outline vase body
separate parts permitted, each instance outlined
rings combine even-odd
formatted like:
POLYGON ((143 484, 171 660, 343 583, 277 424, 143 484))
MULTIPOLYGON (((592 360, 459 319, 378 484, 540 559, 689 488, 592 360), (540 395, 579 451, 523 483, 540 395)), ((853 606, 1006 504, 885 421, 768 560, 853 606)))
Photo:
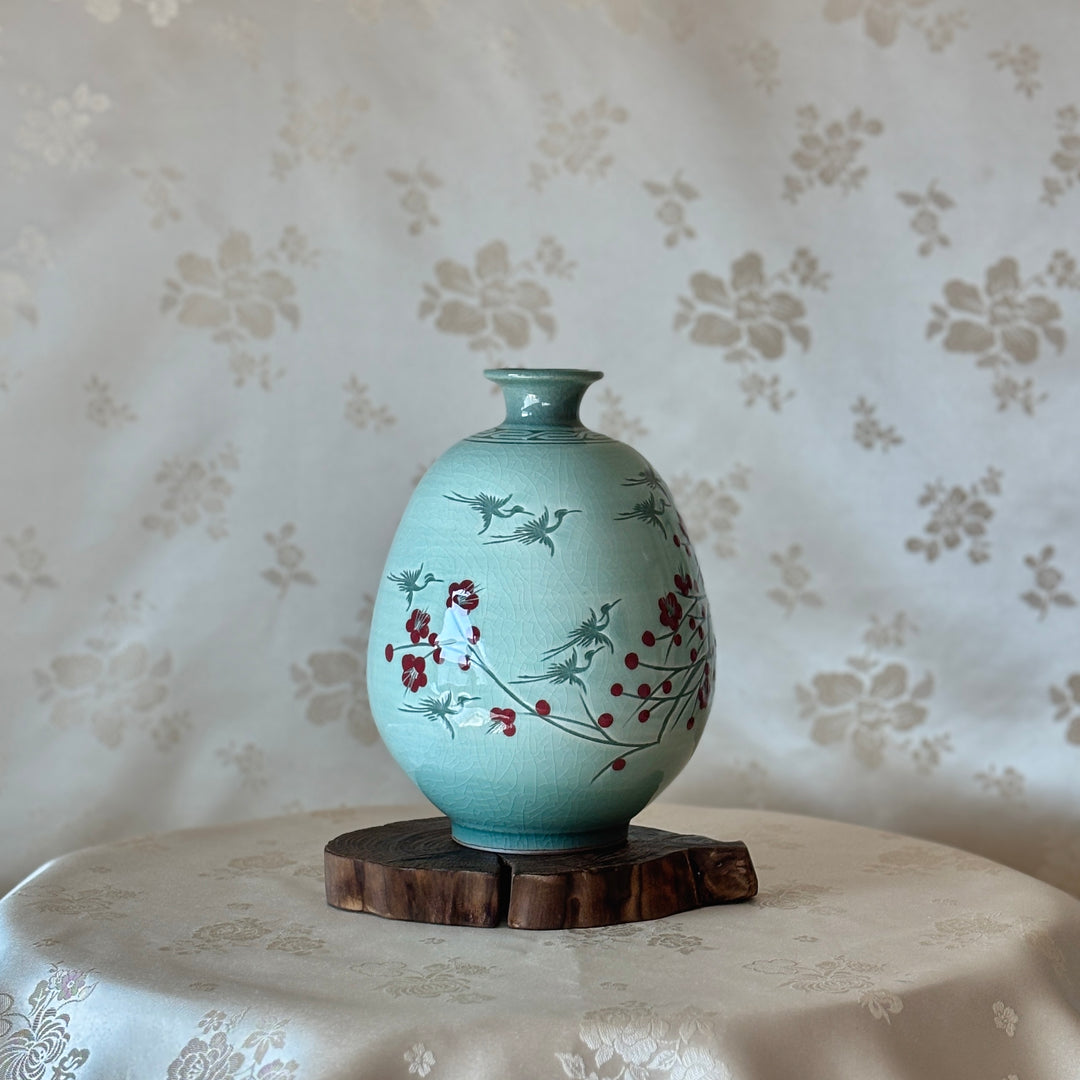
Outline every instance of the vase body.
POLYGON ((427 798, 449 817, 456 841, 485 850, 534 852, 599 848, 623 841, 629 821, 677 775, 693 753, 705 725, 714 670, 714 639, 699 566, 669 490, 643 457, 627 445, 584 428, 578 418, 579 398, 600 373, 557 369, 486 372, 503 387, 508 406, 505 423, 454 444, 424 475, 408 504, 394 538, 376 599, 368 655, 368 691, 375 722, 390 752, 427 798))

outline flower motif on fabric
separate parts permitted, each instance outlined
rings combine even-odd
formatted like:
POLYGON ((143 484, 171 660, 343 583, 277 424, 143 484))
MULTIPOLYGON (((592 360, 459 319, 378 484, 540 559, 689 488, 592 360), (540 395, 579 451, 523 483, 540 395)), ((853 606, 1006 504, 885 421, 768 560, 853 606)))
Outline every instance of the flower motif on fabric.
POLYGON ((111 597, 100 634, 85 640, 84 651, 54 657, 45 669, 34 670, 39 702, 50 704, 49 719, 54 726, 64 729, 87 724, 97 739, 109 748, 119 747, 127 728, 148 729, 160 751, 175 745, 189 726, 187 711, 167 712, 173 661, 169 650, 155 657, 150 644, 136 637, 124 624, 139 622, 142 600, 137 593, 129 611, 111 597))
POLYGON ((795 691, 800 717, 811 721, 811 739, 823 747, 848 741, 857 760, 871 770, 880 767, 889 751, 909 754, 920 772, 928 773, 940 763, 941 754, 952 749, 948 734, 928 737, 916 742, 909 733, 924 724, 929 713, 928 701, 934 690, 933 676, 927 672, 917 683, 907 665, 883 654, 887 647, 877 643, 880 624, 874 624, 864 636, 864 653, 847 659, 845 670, 819 672, 810 681, 810 685, 797 685, 795 691))
POLYGON ((29 599, 36 589, 48 588, 53 589, 58 588, 58 583, 46 569, 47 559, 46 553, 39 547, 36 529, 29 525, 18 534, 4 537, 3 544, 12 551, 16 565, 3 576, 4 583, 19 592, 23 601, 29 599))
MULTIPOLYGON (((848 958, 844 953, 815 964, 804 964, 792 959, 779 958, 755 961, 743 965, 744 969, 760 974, 789 976, 780 986, 809 993, 847 994, 853 992, 862 992, 860 1004, 867 995, 883 995, 890 1003, 895 996, 874 986, 887 965, 848 958)), ((902 1003, 896 1008, 882 1008, 882 1000, 879 996, 877 1010, 867 1005, 873 1015, 878 1011, 884 1015, 874 1017, 888 1020, 887 1012, 895 1013, 902 1010, 902 1003)))
POLYGON ((936 0, 826 0, 824 15, 828 22, 838 23, 861 16, 865 33, 879 46, 888 47, 897 40, 901 27, 905 25, 923 34, 931 51, 941 51, 954 40, 956 30, 968 26, 967 13, 962 9, 938 14, 932 19, 922 11, 936 0))
POLYGON ((878 448, 886 452, 892 447, 902 444, 904 440, 892 425, 885 425, 877 416, 877 406, 860 396, 851 408, 856 417, 853 434, 854 440, 865 449, 870 450, 878 448))
POLYGON ((132 912, 116 909, 126 901, 133 900, 143 895, 140 891, 119 889, 110 885, 75 890, 54 884, 31 884, 20 890, 20 901, 36 912, 106 921, 126 919, 132 912))
MULTIPOLYGON (((36 328, 39 314, 36 304, 36 278, 39 272, 52 265, 50 246, 44 234, 35 228, 28 226, 21 229, 15 242, 0 251, 0 339, 11 336, 21 327, 36 328)), ((8 390, 7 379, 0 380, 0 389, 8 390)))
POLYGON ((135 422, 138 418, 135 412, 125 403, 116 401, 112 394, 109 382, 93 375, 84 386, 88 399, 86 409, 86 417, 101 428, 121 427, 125 424, 135 422))
POLYGON ((700 270, 689 280, 691 296, 680 296, 672 327, 678 332, 688 328, 688 339, 697 346, 724 349, 724 360, 740 367, 742 374, 739 385, 749 407, 761 398, 776 412, 794 394, 782 387, 779 376, 763 376, 756 366, 762 362, 775 362, 785 354, 787 342, 796 342, 805 353, 811 346, 811 331, 804 321, 807 311, 803 300, 789 290, 795 287, 826 290, 829 275, 820 270, 817 260, 805 249, 799 249, 786 269, 767 276, 762 255, 750 251, 732 263, 730 280, 700 270))
POLYGON ((418 314, 422 320, 435 313, 434 325, 441 331, 466 337, 470 349, 491 355, 506 348, 523 349, 531 342, 531 328, 535 327, 551 339, 556 334, 556 322, 549 310, 552 304, 551 294, 533 277, 539 269, 551 274, 538 255, 515 265, 511 261, 507 245, 500 240, 493 240, 476 253, 473 269, 449 259, 440 260, 433 269, 437 285, 425 284, 418 314))
POLYGON ((881 989, 864 992, 859 999, 859 1004, 867 1008, 873 1018, 891 1024, 891 1015, 897 1014, 903 1010, 903 1000, 893 992, 881 989))
POLYGON ((53 964, 49 977, 39 981, 28 999, 26 1013, 16 1009, 13 995, 0 991, 0 1076, 7 1080, 44 1080, 47 1074, 54 1080, 75 1080, 76 1074, 89 1059, 91 1050, 71 1048, 71 1007, 85 1000, 98 984, 89 980, 93 972, 66 968, 53 964))
POLYGON ((860 188, 869 171, 867 166, 855 164, 867 138, 879 136, 884 129, 881 120, 865 117, 857 107, 844 119, 837 119, 823 125, 819 112, 812 104, 797 109, 797 125, 800 131, 798 149, 789 157, 800 173, 784 176, 783 199, 795 204, 800 196, 816 186, 837 187, 845 194, 860 188))
POLYGON ((945 869, 969 873, 996 874, 1003 868, 974 855, 952 848, 928 845, 919 841, 894 847, 877 855, 875 860, 862 866, 860 872, 909 878, 920 875, 935 876, 945 869))
POLYGON ((283 525, 278 533, 271 532, 265 533, 264 538, 275 554, 276 566, 262 571, 261 576, 277 588, 283 597, 287 592, 292 584, 311 586, 317 585, 317 578, 301 565, 305 558, 305 551, 295 543, 296 526, 293 522, 288 522, 283 525))
MULTIPOLYGON (((151 24, 157 28, 167 28, 180 14, 181 4, 190 4, 193 0, 129 0, 129 2, 146 9, 151 24)), ((85 0, 85 11, 103 23, 111 23, 117 20, 121 13, 123 0, 85 0)))
POLYGON ((994 1026, 1003 1032, 1010 1038, 1014 1036, 1019 1019, 1018 1013, 999 999, 993 1003, 994 1026))
POLYGON ((393 998, 411 997, 427 999, 440 999, 457 1004, 481 1004, 496 1000, 493 995, 482 993, 474 988, 475 981, 485 976, 490 976, 496 971, 493 967, 467 962, 456 956, 414 969, 400 961, 368 961, 354 966, 351 970, 369 979, 378 980, 377 990, 393 998))
POLYGON ((1008 766, 999 771, 995 765, 990 765, 986 769, 975 774, 973 778, 979 782, 984 792, 994 794, 1005 800, 1018 800, 1024 795, 1025 785, 1025 776, 1012 766, 1008 766))
POLYGON ((1062 312, 1057 302, 1041 291, 1053 283, 1059 288, 1080 289, 1075 260, 1065 251, 1056 252, 1046 270, 1023 281, 1016 258, 1004 257, 986 271, 984 288, 955 278, 944 286, 945 305, 932 304, 932 318, 925 331, 928 339, 945 332, 942 344, 947 351, 976 356, 976 366, 987 370, 993 375, 993 391, 1001 411, 1016 403, 1029 415, 1034 415, 1035 406, 1047 396, 1038 392, 1031 377, 1021 380, 1014 372, 1038 361, 1042 339, 1061 354, 1066 344, 1066 331, 1060 324, 1062 312))
POLYGON ((247 63, 252 71, 258 71, 263 58, 264 44, 267 32, 266 27, 245 16, 232 12, 225 12, 210 25, 210 35, 219 44, 247 63))
POLYGON ((366 97, 357 94, 344 85, 335 93, 316 100, 308 99, 304 85, 296 81, 285 83, 283 100, 287 114, 286 119, 278 134, 284 146, 272 154, 272 174, 279 180, 285 180, 291 171, 310 161, 328 167, 331 172, 352 162, 359 149, 355 128, 358 118, 369 110, 370 103, 366 97))
POLYGON ((215 258, 188 252, 177 258, 178 277, 167 279, 160 307, 164 314, 174 310, 181 325, 210 332, 211 340, 227 348, 235 386, 244 386, 251 378, 268 391, 285 370, 273 368, 268 353, 257 357, 251 350, 276 335, 279 318, 297 329, 302 315, 296 301, 296 282, 279 268, 285 263, 315 266, 319 253, 309 247, 306 238, 294 227, 286 228, 277 246, 257 254, 248 233, 234 229, 220 242, 215 258))
POLYGON ((239 747, 235 741, 231 740, 226 746, 220 747, 215 751, 215 755, 224 767, 235 769, 241 785, 246 790, 255 791, 265 788, 268 782, 266 775, 266 756, 264 751, 253 742, 249 741, 239 747))
POLYGON ((177 168, 170 166, 162 166, 156 169, 135 167, 130 168, 131 174, 145 185, 142 201, 153 213, 151 224, 153 228, 159 229, 168 224, 180 221, 183 216, 182 211, 175 205, 173 187, 185 179, 185 174, 177 168))
POLYGON ((664 22, 674 41, 682 42, 691 37, 698 26, 701 10, 694 0, 569 0, 570 6, 578 8, 600 7, 613 27, 628 35, 635 35, 640 32, 651 33, 653 22, 664 22))
POLYGON ((988 54, 989 59, 994 61, 996 71, 1010 70, 1016 80, 1015 89, 1029 98, 1043 85, 1037 77, 1041 59, 1040 53, 1031 44, 1021 44, 1014 49, 1012 45, 1006 44, 1001 48, 988 54))
POLYGON ((933 931, 918 942, 921 946, 953 950, 976 946, 985 948, 993 941, 1007 935, 1019 935, 1019 926, 1012 920, 1005 921, 995 914, 971 911, 951 918, 935 921, 933 931))
POLYGON ((96 119, 113 107, 108 95, 93 90, 84 81, 76 87, 69 97, 57 97, 51 100, 43 88, 28 84, 19 87, 19 93, 29 104, 15 133, 15 144, 30 156, 13 155, 11 163, 18 172, 29 173, 35 160, 54 168, 64 168, 73 173, 90 168, 96 161, 98 146, 90 131, 96 119))
POLYGON ((716 1032, 717 1015, 689 1007, 666 1016, 653 1006, 638 1002, 629 1002, 618 1006, 586 1013, 580 1022, 579 1037, 582 1049, 576 1052, 555 1052, 565 1074, 573 1080, 594 1080, 607 1065, 604 1074, 630 1079, 664 1076, 676 1080, 731 1080, 732 1074, 723 1059, 716 1032))
POLYGON ((1043 192, 1040 201, 1049 206, 1056 206, 1059 199, 1069 190, 1080 183, 1080 108, 1071 104, 1057 110, 1058 147, 1051 156, 1050 163, 1057 172, 1043 178, 1043 192))
POLYGON ((737 64, 750 68, 754 76, 754 86, 771 94, 781 83, 777 73, 780 61, 780 53, 776 46, 768 39, 761 38, 737 44, 730 50, 737 64))
POLYGON ((785 614, 789 617, 800 607, 820 608, 825 604, 819 593, 809 588, 813 576, 803 563, 803 550, 800 544, 791 544, 785 552, 775 552, 770 555, 770 561, 778 568, 782 584, 767 591, 767 596, 785 610, 785 614))
POLYGON ((909 224, 912 230, 921 238, 917 250, 919 255, 928 256, 937 248, 951 245, 950 239, 941 231, 939 215, 957 205, 952 198, 937 188, 937 182, 933 180, 924 193, 908 191, 898 193, 898 200, 914 212, 909 224))
POLYGON ((697 545, 712 539, 712 550, 719 558, 734 558, 738 554, 734 540, 735 521, 743 506, 736 494, 748 491, 750 470, 746 466, 736 465, 726 475, 713 480, 702 478, 693 479, 688 473, 679 473, 672 477, 671 490, 683 512, 690 538, 697 545))
POLYGON ((346 418, 352 425, 361 430, 372 428, 377 431, 383 431, 396 423, 396 418, 387 406, 374 403, 368 385, 360 382, 354 373, 343 386, 348 396, 344 412, 346 418))
POLYGON ((272 1020, 260 1027, 253 1027, 241 1042, 242 1029, 248 1010, 229 1017, 218 1009, 205 1013, 198 1026, 203 1035, 190 1038, 167 1068, 167 1080, 293 1080, 300 1063, 274 1056, 269 1062, 265 1060, 272 1050, 283 1050, 286 1041, 288 1020, 272 1020))
POLYGON ((430 1074, 437 1063, 435 1056, 422 1042, 418 1042, 405 1052, 403 1056, 409 1067, 408 1071, 409 1075, 415 1075, 423 1078, 430 1074))
POLYGON ((689 225, 686 219, 686 212, 688 203, 699 198, 701 193, 683 178, 680 170, 675 173, 669 184, 656 181, 644 181, 643 186, 647 192, 659 201, 655 216, 667 230, 664 237, 664 244, 669 247, 674 247, 683 239, 694 239, 697 234, 693 227, 689 225))
POLYGON ((1055 706, 1054 721, 1067 723, 1065 738, 1070 743, 1080 746, 1080 672, 1071 674, 1066 680, 1063 687, 1051 686, 1049 693, 1051 703, 1055 706))
POLYGON ((962 484, 949 486, 939 479, 927 485, 918 500, 918 506, 931 508, 931 516, 924 528, 925 537, 909 537, 904 544, 909 552, 923 555, 929 563, 935 561, 942 552, 960 549, 966 544, 969 561, 977 565, 990 559, 990 546, 987 538, 988 524, 995 514, 989 500, 1001 495, 1002 473, 991 466, 981 479, 965 488, 962 484))
POLYGON ((559 93, 553 92, 544 96, 543 103, 546 122, 544 132, 535 146, 544 159, 530 164, 530 186, 539 191, 553 178, 563 174, 582 175, 592 180, 602 178, 613 162, 614 156, 605 149, 614 125, 625 124, 628 118, 627 109, 609 103, 605 97, 598 98, 592 105, 570 112, 559 93))
POLYGON ((240 466, 238 450, 230 443, 215 457, 199 460, 175 457, 164 462, 155 477, 156 483, 165 487, 166 493, 159 512, 146 515, 142 520, 143 527, 170 539, 182 528, 206 521, 206 533, 216 541, 228 535, 226 505, 235 490, 226 474, 238 471, 240 466))
POLYGON ((426 227, 437 227, 441 221, 433 212, 430 206, 430 193, 442 187, 442 180, 421 161, 415 170, 409 171, 393 168, 387 170, 387 177, 402 190, 399 206, 412 218, 408 227, 409 234, 415 236, 421 234, 426 227))
POLYGON ((623 404, 623 397, 607 387, 598 395, 597 402, 602 410, 595 424, 597 429, 615 439, 631 442, 648 436, 649 430, 639 417, 629 415, 623 404))
POLYGON ((1071 608, 1076 606, 1076 599, 1063 588, 1064 574, 1053 564, 1055 557, 1055 547, 1046 544, 1038 555, 1028 555, 1024 557, 1024 564, 1034 572, 1034 587, 1021 594, 1021 599, 1039 612, 1040 620, 1045 618, 1053 608, 1071 608))
MULTIPOLYGON (((221 955, 233 949, 259 947, 269 951, 286 952, 301 956, 309 955, 322 949, 326 941, 314 936, 315 928, 297 923, 281 923, 277 920, 267 920, 248 915, 238 916, 197 928, 189 937, 161 947, 161 951, 184 955, 207 952, 221 955)), ((222 1025, 223 1013, 207 1014, 200 1026, 204 1031, 215 1030, 214 1024, 222 1025)), ((234 904, 228 907, 247 910, 252 905, 234 904)))

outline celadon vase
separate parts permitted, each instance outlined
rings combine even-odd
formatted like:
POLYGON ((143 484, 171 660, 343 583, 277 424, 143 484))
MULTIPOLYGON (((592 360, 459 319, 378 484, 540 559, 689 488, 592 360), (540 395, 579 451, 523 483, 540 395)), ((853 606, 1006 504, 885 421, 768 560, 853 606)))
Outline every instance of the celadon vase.
POLYGON ((377 727, 389 751, 426 797, 450 819, 453 839, 469 847, 502 852, 548 852, 610 847, 625 840, 629 821, 675 778, 692 754, 705 726, 715 665, 715 643, 700 568, 669 489, 645 459, 630 446, 583 427, 578 414, 583 393, 602 373, 567 369, 496 369, 484 373, 504 390, 507 414, 501 425, 465 438, 446 451, 423 476, 404 512, 392 544, 374 608, 367 671, 369 697, 377 727))

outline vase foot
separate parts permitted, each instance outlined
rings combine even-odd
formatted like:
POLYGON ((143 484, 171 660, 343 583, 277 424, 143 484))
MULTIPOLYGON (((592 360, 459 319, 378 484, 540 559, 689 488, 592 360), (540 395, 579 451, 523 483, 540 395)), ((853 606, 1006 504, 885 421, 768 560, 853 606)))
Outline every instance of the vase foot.
POLYGON ((601 829, 571 832, 533 833, 523 834, 502 832, 461 825, 451 822, 451 838, 458 844, 475 850, 506 854, 549 854, 554 855, 576 852, 604 851, 625 845, 628 834, 628 824, 601 829))

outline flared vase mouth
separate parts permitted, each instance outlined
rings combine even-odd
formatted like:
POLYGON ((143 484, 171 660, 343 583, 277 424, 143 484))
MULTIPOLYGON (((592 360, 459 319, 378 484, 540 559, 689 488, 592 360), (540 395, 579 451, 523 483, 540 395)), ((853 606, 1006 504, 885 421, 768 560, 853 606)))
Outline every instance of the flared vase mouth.
POLYGON ((580 385, 586 387, 602 378, 604 373, 596 370, 569 368, 494 368, 484 370, 483 375, 495 384, 503 385, 522 382, 548 381, 580 385))
POLYGON ((524 425, 538 427, 581 427, 579 411, 583 395, 590 385, 603 377, 601 371, 567 368, 497 368, 484 370, 484 376, 502 388, 506 405, 505 425, 524 425))

